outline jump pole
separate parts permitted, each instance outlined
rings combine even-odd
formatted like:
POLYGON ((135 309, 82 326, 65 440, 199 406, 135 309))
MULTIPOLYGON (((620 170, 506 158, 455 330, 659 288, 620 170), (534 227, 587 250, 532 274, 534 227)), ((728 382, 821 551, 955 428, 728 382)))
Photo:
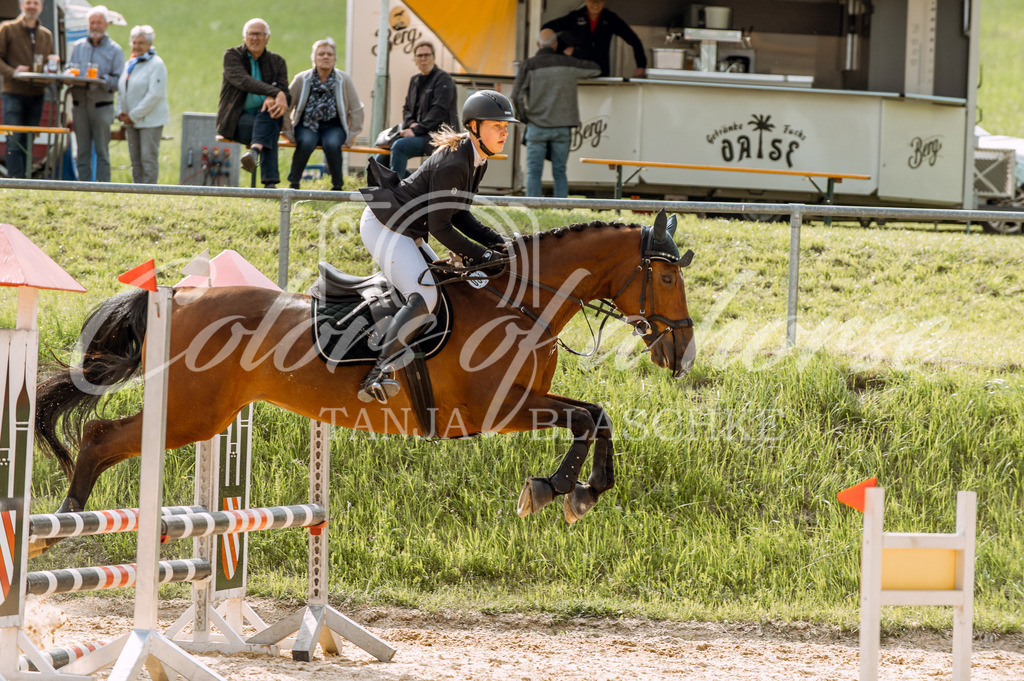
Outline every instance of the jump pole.
POLYGON ((24 635, 29 520, 34 441, 34 417, 38 360, 38 292, 39 288, 82 292, 86 290, 11 224, 2 224, 0 228, 0 245, 5 252, 16 257, 5 257, 0 264, 0 285, 19 287, 15 329, 0 329, 0 493, 0 641, 0 681, 58 681, 89 681, 90 677, 56 672, 51 660, 24 635), (20 668, 21 659, 35 667, 35 671, 20 668))

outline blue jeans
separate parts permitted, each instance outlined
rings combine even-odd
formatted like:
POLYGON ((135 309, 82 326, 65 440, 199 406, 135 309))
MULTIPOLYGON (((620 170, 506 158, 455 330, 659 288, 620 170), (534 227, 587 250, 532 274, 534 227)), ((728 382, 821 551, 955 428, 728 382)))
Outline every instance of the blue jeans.
POLYGON ((249 146, 254 143, 260 143, 263 147, 260 156, 260 165, 261 179, 264 185, 276 184, 280 181, 278 163, 278 139, 280 134, 282 122, 281 118, 274 119, 265 110, 255 114, 243 112, 237 124, 234 141, 249 146))
POLYGON ((429 153, 429 135, 422 136, 400 137, 390 147, 390 157, 378 156, 377 160, 383 165, 390 165, 391 170, 395 171, 401 180, 411 175, 407 168, 408 160, 415 157, 424 156, 429 153))
POLYGON ((566 173, 567 162, 571 140, 571 127, 545 128, 528 123, 526 161, 527 171, 526 196, 542 196, 541 180, 545 158, 551 158, 554 185, 553 197, 566 197, 568 193, 568 185, 566 173))
POLYGON ((332 187, 339 190, 343 184, 342 161, 342 148, 347 136, 343 127, 339 125, 333 125, 327 126, 321 123, 316 132, 301 124, 296 126, 294 130, 296 141, 296 146, 288 179, 290 184, 296 185, 300 182, 302 174, 310 156, 318 145, 322 146, 328 169, 332 178, 332 187))
MULTIPOLYGON (((3 123, 9 125, 39 126, 43 109, 44 95, 35 96, 14 94, 2 94, 3 123)), ((8 176, 12 178, 30 178, 32 139, 31 133, 7 133, 6 166, 8 176)))

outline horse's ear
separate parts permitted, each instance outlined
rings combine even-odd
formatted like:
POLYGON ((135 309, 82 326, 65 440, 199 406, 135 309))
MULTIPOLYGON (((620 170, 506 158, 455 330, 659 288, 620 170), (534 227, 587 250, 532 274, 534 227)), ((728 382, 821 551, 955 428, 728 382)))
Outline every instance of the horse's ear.
POLYGON ((677 219, 675 213, 674 215, 669 216, 667 222, 667 233, 671 239, 674 235, 676 230, 677 224, 677 219))
POLYGON ((668 220, 664 209, 661 209, 657 215, 653 227, 653 235, 652 244, 658 244, 663 240, 666 232, 668 220))

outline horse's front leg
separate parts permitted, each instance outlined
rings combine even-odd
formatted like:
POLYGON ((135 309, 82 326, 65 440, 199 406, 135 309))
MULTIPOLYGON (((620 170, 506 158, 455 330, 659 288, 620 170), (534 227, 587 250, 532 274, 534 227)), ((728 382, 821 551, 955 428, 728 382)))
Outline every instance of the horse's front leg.
POLYGON ((574 489, 565 497, 564 514, 567 522, 574 523, 589 511, 596 503, 600 495, 614 486, 614 452, 612 440, 613 431, 611 421, 606 411, 599 405, 568 398, 561 398, 568 402, 588 410, 596 425, 596 437, 594 442, 592 470, 587 483, 577 482, 574 489))
MULTIPOLYGON (((570 494, 576 489, 580 471, 597 434, 598 429, 592 411, 596 406, 552 395, 534 396, 522 410, 523 416, 531 419, 528 429, 532 430, 564 424, 573 433, 573 442, 557 470, 549 478, 533 477, 527 479, 518 501, 518 512, 521 517, 537 512, 552 501, 556 496, 570 494)), ((567 520, 574 523, 578 516, 567 515, 567 520)))

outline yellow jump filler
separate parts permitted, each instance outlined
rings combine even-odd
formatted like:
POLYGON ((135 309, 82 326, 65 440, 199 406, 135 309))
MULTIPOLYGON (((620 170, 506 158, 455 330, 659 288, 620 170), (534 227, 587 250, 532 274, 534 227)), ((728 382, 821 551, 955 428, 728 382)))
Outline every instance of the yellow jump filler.
POLYGON ((875 486, 875 478, 839 493, 839 500, 864 512, 861 568, 860 681, 875 681, 878 677, 881 606, 953 606, 952 681, 966 681, 970 679, 972 635, 975 546, 977 501, 975 492, 960 491, 957 495, 956 532, 949 534, 883 532, 884 490, 875 486))

